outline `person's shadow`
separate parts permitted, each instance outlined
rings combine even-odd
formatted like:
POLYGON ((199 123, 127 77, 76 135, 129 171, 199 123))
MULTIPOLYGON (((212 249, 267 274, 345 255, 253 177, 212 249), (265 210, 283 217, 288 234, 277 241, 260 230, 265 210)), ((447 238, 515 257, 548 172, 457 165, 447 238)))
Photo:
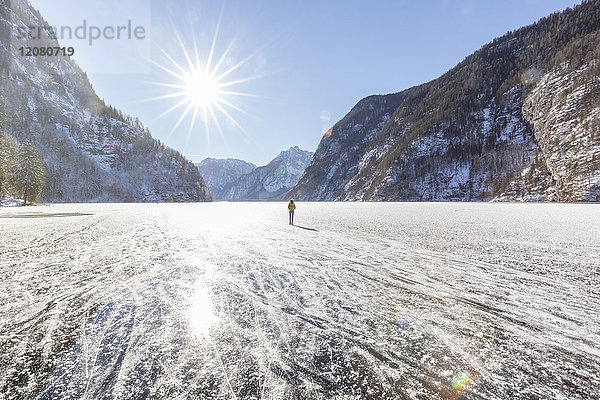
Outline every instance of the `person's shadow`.
POLYGON ((318 230, 317 229, 305 227, 297 225, 292 225, 295 227, 306 230, 318 232, 318 230))

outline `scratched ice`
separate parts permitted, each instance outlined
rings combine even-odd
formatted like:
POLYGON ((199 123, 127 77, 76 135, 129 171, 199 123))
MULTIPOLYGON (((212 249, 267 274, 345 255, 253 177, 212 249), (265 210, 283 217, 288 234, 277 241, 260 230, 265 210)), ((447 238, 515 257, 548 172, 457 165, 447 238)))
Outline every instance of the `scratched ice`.
POLYGON ((298 203, 295 227, 287 224, 286 203, 215 203, 167 205, 68 205, 0 210, 0 399, 40 398, 191 399, 599 399, 600 377, 600 212, 596 205, 298 203))

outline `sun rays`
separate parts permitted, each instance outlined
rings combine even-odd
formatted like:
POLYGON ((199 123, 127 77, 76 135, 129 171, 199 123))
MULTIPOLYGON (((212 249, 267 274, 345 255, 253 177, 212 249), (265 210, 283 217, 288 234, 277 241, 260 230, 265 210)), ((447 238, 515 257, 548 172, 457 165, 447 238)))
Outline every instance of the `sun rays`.
POLYGON ((218 38, 222 14, 222 9, 208 54, 201 55, 201 51, 194 38, 192 46, 188 48, 179 33, 175 33, 179 49, 178 55, 170 54, 158 45, 157 48, 164 57, 166 62, 162 63, 152 61, 153 65, 167 74, 169 82, 148 82, 154 85, 163 87, 167 90, 166 94, 145 100, 145 101, 174 100, 172 105, 156 118, 161 118, 173 112, 182 112, 169 133, 169 137, 188 119, 189 123, 186 139, 188 141, 199 120, 203 123, 207 141, 210 141, 210 127, 215 126, 221 137, 225 140, 222 124, 223 119, 246 135, 248 135, 235 117, 236 113, 250 115, 235 103, 234 97, 260 97, 255 95, 238 91, 233 89, 237 85, 259 78, 261 76, 253 76, 242 78, 233 78, 234 72, 239 74, 242 68, 262 50, 253 53, 238 62, 231 62, 231 53, 234 43, 230 42, 222 53, 217 58, 218 38))

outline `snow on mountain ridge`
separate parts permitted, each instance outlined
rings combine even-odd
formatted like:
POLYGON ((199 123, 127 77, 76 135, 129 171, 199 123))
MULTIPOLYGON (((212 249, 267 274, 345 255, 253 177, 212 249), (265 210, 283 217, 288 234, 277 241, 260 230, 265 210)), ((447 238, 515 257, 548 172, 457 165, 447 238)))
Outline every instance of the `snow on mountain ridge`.
POLYGON ((237 159, 232 158, 222 159, 217 159, 209 157, 200 162, 195 164, 203 177, 212 194, 215 199, 220 199, 224 188, 229 184, 240 178, 240 177, 249 173, 256 169, 256 165, 237 159))
POLYGON ((236 169, 235 173, 231 170, 233 162, 238 162, 238 166, 249 163, 236 159, 211 161, 207 159, 202 162, 198 166, 206 180, 214 185, 210 188, 216 200, 274 200, 282 196, 295 185, 302 174, 311 161, 313 153, 294 146, 287 150, 281 152, 265 166, 257 167, 251 164, 252 168, 247 172, 239 174, 235 179, 229 179, 240 171, 236 169), (221 181, 217 182, 219 175, 226 175, 229 180, 225 185, 219 186, 221 181), (220 164, 220 169, 209 170, 204 164, 220 164))

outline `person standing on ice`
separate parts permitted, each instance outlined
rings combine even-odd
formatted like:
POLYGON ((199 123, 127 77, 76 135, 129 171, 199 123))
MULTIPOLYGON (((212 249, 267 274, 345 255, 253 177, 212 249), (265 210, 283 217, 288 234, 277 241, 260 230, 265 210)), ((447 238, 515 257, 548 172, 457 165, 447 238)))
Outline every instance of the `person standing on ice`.
POLYGON ((293 200, 290 200, 289 205, 288 203, 289 217, 289 224, 292 225, 293 225, 294 212, 296 207, 293 200))

